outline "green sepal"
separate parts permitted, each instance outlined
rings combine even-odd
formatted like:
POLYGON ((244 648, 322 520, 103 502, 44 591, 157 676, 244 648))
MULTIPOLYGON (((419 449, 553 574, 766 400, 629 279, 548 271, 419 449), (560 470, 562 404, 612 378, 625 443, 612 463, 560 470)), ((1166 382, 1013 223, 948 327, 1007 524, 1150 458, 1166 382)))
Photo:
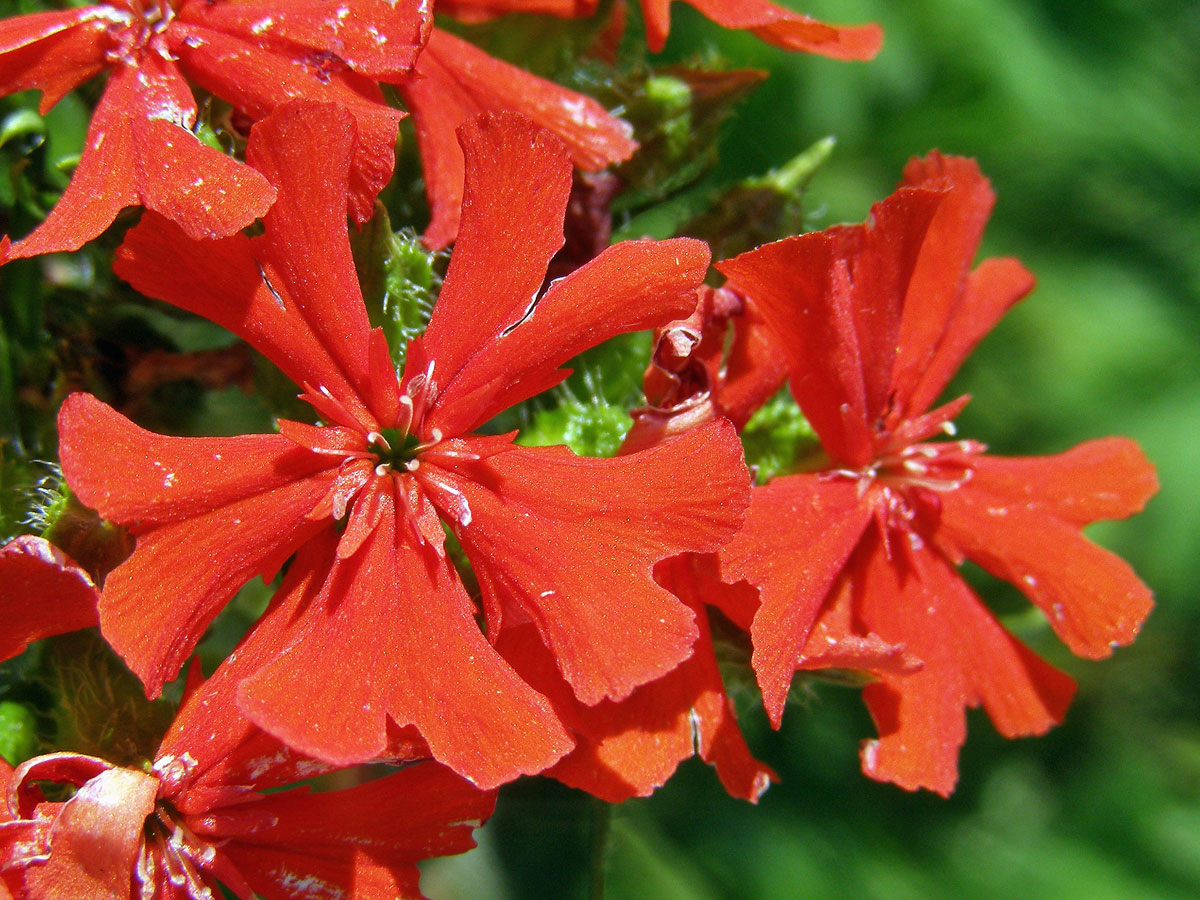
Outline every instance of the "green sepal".
POLYGON ((642 69, 610 83, 611 96, 601 94, 601 102, 622 108, 621 116, 631 124, 641 149, 632 158, 615 170, 627 187, 613 202, 613 212, 630 213, 661 201, 692 184, 715 164, 720 127, 735 106, 765 77, 762 71, 749 69, 720 71, 715 65, 674 66, 659 70, 642 69))
POLYGON ((409 342, 422 333, 427 325, 441 284, 446 255, 427 250, 416 235, 409 230, 393 231, 387 210, 377 202, 374 216, 358 233, 351 236, 352 249, 371 326, 383 328, 395 366, 402 369, 409 342))
POLYGON ((589 350, 572 360, 569 365, 576 372, 558 388, 517 407, 511 414, 500 417, 496 423, 499 429, 520 428, 517 443, 526 446, 566 445, 580 456, 614 456, 633 422, 628 411, 642 402, 641 375, 650 352, 651 337, 649 332, 635 332, 617 336, 589 350))
POLYGON ((811 179, 831 155, 836 142, 833 137, 825 137, 782 166, 764 175, 748 177, 714 196, 707 209, 679 227, 678 232, 707 241, 712 248, 714 260, 729 259, 754 248, 808 230, 804 206, 804 192, 811 179))
POLYGON ((570 400, 552 408, 541 410, 533 414, 530 424, 521 431, 517 442, 526 446, 546 446, 564 444, 579 456, 608 457, 615 455, 633 422, 625 407, 602 402, 570 400))

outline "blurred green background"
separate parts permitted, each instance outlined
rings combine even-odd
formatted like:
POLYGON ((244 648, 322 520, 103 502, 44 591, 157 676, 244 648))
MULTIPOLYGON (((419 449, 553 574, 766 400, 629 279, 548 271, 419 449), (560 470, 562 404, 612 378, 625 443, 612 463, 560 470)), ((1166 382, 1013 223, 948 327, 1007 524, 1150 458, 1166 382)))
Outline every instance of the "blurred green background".
MULTIPOLYGON (((948 801, 871 782, 858 772, 857 742, 875 733, 856 692, 824 686, 785 716, 783 730, 774 735, 758 710, 744 718, 751 746, 783 776, 756 808, 728 799, 705 766, 692 761, 656 796, 620 806, 613 822, 607 897, 706 900, 916 900, 976 898, 1178 900, 1200 896, 1200 471, 1200 3, 1184 0, 1043 0, 812 0, 792 5, 829 22, 881 22, 886 46, 872 64, 843 64, 781 51, 715 27, 676 2, 666 59, 690 59, 715 47, 732 63, 771 71, 726 127, 717 177, 729 181, 778 166, 822 136, 836 135, 838 148, 811 184, 806 202, 814 227, 863 219, 872 203, 891 191, 907 158, 934 149, 976 156, 999 196, 982 252, 1018 256, 1038 275, 1039 287, 980 347, 955 385, 976 398, 958 421, 960 432, 1005 453, 1052 454, 1088 438, 1120 433, 1136 438, 1159 469, 1162 491, 1139 518, 1095 527, 1089 534, 1126 557, 1156 592, 1158 604, 1137 643, 1100 664, 1073 659, 1028 616, 1010 624, 1081 683, 1066 723, 1045 738, 1011 742, 998 738, 983 714, 972 714, 958 790, 948 801)), ((523 900, 586 896, 587 803, 567 790, 534 782, 508 788, 475 856, 433 867, 426 886, 450 896, 523 900)))

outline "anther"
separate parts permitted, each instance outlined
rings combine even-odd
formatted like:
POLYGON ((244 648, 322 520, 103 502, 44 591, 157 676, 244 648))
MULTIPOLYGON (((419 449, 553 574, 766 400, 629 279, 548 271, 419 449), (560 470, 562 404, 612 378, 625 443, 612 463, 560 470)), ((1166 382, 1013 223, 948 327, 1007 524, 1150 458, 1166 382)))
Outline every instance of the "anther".
POLYGON ((366 439, 369 444, 374 444, 380 447, 386 452, 391 452, 392 448, 390 444, 380 432, 376 431, 367 432, 366 439))

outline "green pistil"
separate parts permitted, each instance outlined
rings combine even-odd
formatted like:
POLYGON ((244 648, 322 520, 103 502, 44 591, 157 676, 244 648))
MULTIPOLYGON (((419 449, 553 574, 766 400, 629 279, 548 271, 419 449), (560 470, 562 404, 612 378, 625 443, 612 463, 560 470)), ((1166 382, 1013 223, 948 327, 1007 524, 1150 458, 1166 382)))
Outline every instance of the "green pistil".
POLYGON ((378 433, 382 440, 374 440, 371 447, 380 460, 380 464, 389 466, 394 469, 404 470, 409 462, 416 458, 420 442, 418 437, 405 431, 395 428, 383 429, 378 433))

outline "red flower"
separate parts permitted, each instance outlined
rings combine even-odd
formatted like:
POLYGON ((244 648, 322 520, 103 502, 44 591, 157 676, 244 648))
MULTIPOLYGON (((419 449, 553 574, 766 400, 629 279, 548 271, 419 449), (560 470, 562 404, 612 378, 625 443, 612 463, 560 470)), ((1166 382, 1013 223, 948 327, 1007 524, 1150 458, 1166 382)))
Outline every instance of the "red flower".
POLYGON ((1040 659, 1003 629, 954 570, 967 557, 1022 590, 1076 655, 1100 659, 1134 638, 1152 603, 1149 591, 1122 560, 1085 540, 1082 525, 1136 513, 1157 488, 1153 469, 1132 441, 1116 438, 1089 442, 1057 457, 1014 459, 989 457, 975 441, 929 443, 967 403, 966 396, 930 412, 929 408, 971 349, 1009 307, 1029 291, 1034 280, 1015 259, 991 259, 969 272, 994 197, 972 160, 936 155, 909 163, 901 189, 873 209, 870 225, 835 228, 770 244, 717 266, 751 300, 785 346, 792 392, 821 441, 829 461, 820 471, 781 477, 756 490, 746 528, 719 554, 723 579, 744 579, 761 590, 761 607, 752 621, 753 661, 769 715, 777 725, 793 670, 806 665, 814 629, 831 620, 905 648, 925 664, 916 674, 885 673, 864 694, 882 737, 863 746, 863 767, 871 777, 948 794, 955 782, 957 750, 965 736, 964 707, 982 704, 1005 736, 1041 733, 1060 720, 1075 690, 1072 680, 1040 659))
MULTIPOLYGON (((716 554, 691 554, 665 561, 656 568, 655 578, 694 610, 700 630, 691 657, 672 672, 637 689, 629 698, 587 706, 574 699, 529 627, 504 630, 497 647, 525 677, 550 698, 577 740, 576 748, 545 774, 613 802, 650 794, 670 777, 680 762, 696 754, 713 766, 728 793, 755 803, 776 775, 770 768, 754 759, 740 731, 718 667, 706 605, 714 606, 747 633, 758 605, 757 591, 744 584, 728 585, 719 580, 716 554)), ((654 354, 644 382, 649 405, 634 412, 635 423, 622 446, 622 453, 634 452, 726 416, 739 429, 787 377, 777 343, 754 309, 732 290, 701 287, 693 314, 658 329, 654 354)), ((874 636, 851 636, 848 624, 829 620, 813 631, 806 648, 805 669, 838 668, 900 673, 914 668, 910 655, 874 636)))
POLYGON ((252 895, 274 900, 334 896, 372 900, 420 897, 418 859, 462 852, 474 846, 469 830, 491 814, 495 796, 480 792, 441 766, 425 763, 352 788, 321 793, 281 789, 329 770, 328 766, 302 757, 247 723, 234 707, 229 665, 188 697, 153 760, 141 768, 122 768, 95 757, 60 752, 28 760, 15 770, 0 764, 0 781, 6 802, 0 805, 0 879, 18 900, 157 898, 164 900, 208 900, 219 895, 218 881, 243 899, 252 895), (66 802, 46 802, 36 782, 69 783, 79 788, 66 802))
POLYGON ((387 107, 376 81, 399 79, 411 69, 432 22, 428 5, 411 0, 395 4, 386 0, 225 0, 116 0, 87 8, 32 14, 0 22, 0 96, 34 87, 43 90, 42 111, 49 109, 68 91, 106 70, 109 80, 92 118, 80 162, 66 191, 44 223, 15 245, 0 241, 0 261, 77 248, 109 227, 122 207, 140 204, 177 222, 191 238, 213 238, 235 233, 263 214, 275 197, 271 187, 258 173, 203 143, 192 133, 198 110, 185 78, 229 102, 250 118, 259 118, 293 96, 340 102, 353 112, 361 134, 351 181, 351 210, 361 222, 370 216, 374 197, 391 176, 399 111, 387 107))
MULTIPOLYGON (((528 625, 505 629, 496 646, 528 681, 549 697, 577 742, 576 748, 545 774, 616 804, 636 795, 646 796, 665 783, 682 761, 696 755, 713 765, 728 793, 755 803, 776 775, 752 756, 740 731, 717 664, 705 603, 725 600, 723 585, 708 574, 708 558, 688 555, 664 561, 655 570, 656 580, 687 604, 695 614, 699 631, 691 657, 667 675, 639 687, 628 698, 589 706, 579 702, 558 673, 550 656, 538 645, 536 631, 528 625)), ((621 454, 642 450, 719 419, 716 381, 724 370, 725 325, 733 304, 740 313, 741 303, 730 291, 717 291, 701 286, 693 315, 659 328, 644 390, 652 406, 634 412, 635 423, 622 446, 621 454)), ((749 347, 766 346, 755 339, 741 340, 742 331, 733 346, 757 356, 749 347)), ((728 400, 735 404, 739 389, 730 385, 728 400)), ((765 366, 751 370, 760 378, 765 366)))
POLYGON ((421 155, 432 219, 423 239, 432 248, 443 248, 457 236, 463 197, 464 161, 455 130, 478 114, 516 111, 557 135, 563 141, 575 167, 590 172, 629 158, 637 148, 628 124, 610 114, 593 99, 561 87, 494 58, 452 34, 434 28, 414 70, 413 77, 399 83, 399 91, 412 114, 421 155))
POLYGON ((614 334, 653 325, 683 312, 708 265, 707 248, 695 240, 620 243, 539 294, 547 264, 559 245, 572 168, 554 139, 517 117, 488 118, 462 131, 467 170, 463 225, 428 331, 409 347, 405 372, 398 384, 382 334, 369 328, 347 243, 342 204, 354 139, 352 118, 329 108, 293 104, 259 125, 250 139, 249 158, 280 191, 262 237, 191 243, 170 224, 150 214, 127 238, 115 268, 140 291, 205 315, 257 346, 300 386, 327 426, 282 422, 280 435, 188 439, 153 436, 86 394, 69 397, 59 417, 63 467, 73 491, 108 519, 129 524, 138 536, 133 555, 108 576, 100 606, 102 632, 154 694, 177 670, 213 616, 242 584, 260 572, 269 577, 296 549, 303 577, 281 594, 265 622, 280 635, 275 658, 240 685, 242 708, 264 728, 312 756, 340 763, 373 758, 385 744, 385 720, 416 725, 438 759, 485 786, 547 767, 572 745, 549 703, 505 664, 480 632, 471 603, 444 549, 443 521, 467 553, 482 590, 488 635, 505 625, 531 621, 582 703, 622 697, 685 660, 697 634, 691 611, 652 580, 657 561, 686 551, 715 549, 737 530, 748 498, 748 480, 733 429, 715 424, 638 454, 611 460, 577 458, 563 447, 528 449, 470 432, 503 410, 561 381, 561 363, 614 334))
MULTIPOLYGON (((724 28, 747 30, 764 41, 784 49, 813 53, 844 60, 865 60, 873 58, 880 49, 883 34, 877 25, 850 27, 829 25, 765 0, 683 0, 703 15, 724 28)), ((566 17, 594 14, 599 4, 597 0, 441 0, 440 7, 465 21, 479 21, 508 12, 544 13, 566 17)), ((656 53, 663 49, 669 32, 671 0, 639 0, 644 18, 649 48, 656 53)))
POLYGON ((18 656, 32 641, 97 625, 97 602, 100 594, 90 576, 61 550, 40 537, 24 535, 15 538, 0 548, 0 585, 4 586, 0 598, 0 619, 4 624, 0 637, 0 661, 18 656))

